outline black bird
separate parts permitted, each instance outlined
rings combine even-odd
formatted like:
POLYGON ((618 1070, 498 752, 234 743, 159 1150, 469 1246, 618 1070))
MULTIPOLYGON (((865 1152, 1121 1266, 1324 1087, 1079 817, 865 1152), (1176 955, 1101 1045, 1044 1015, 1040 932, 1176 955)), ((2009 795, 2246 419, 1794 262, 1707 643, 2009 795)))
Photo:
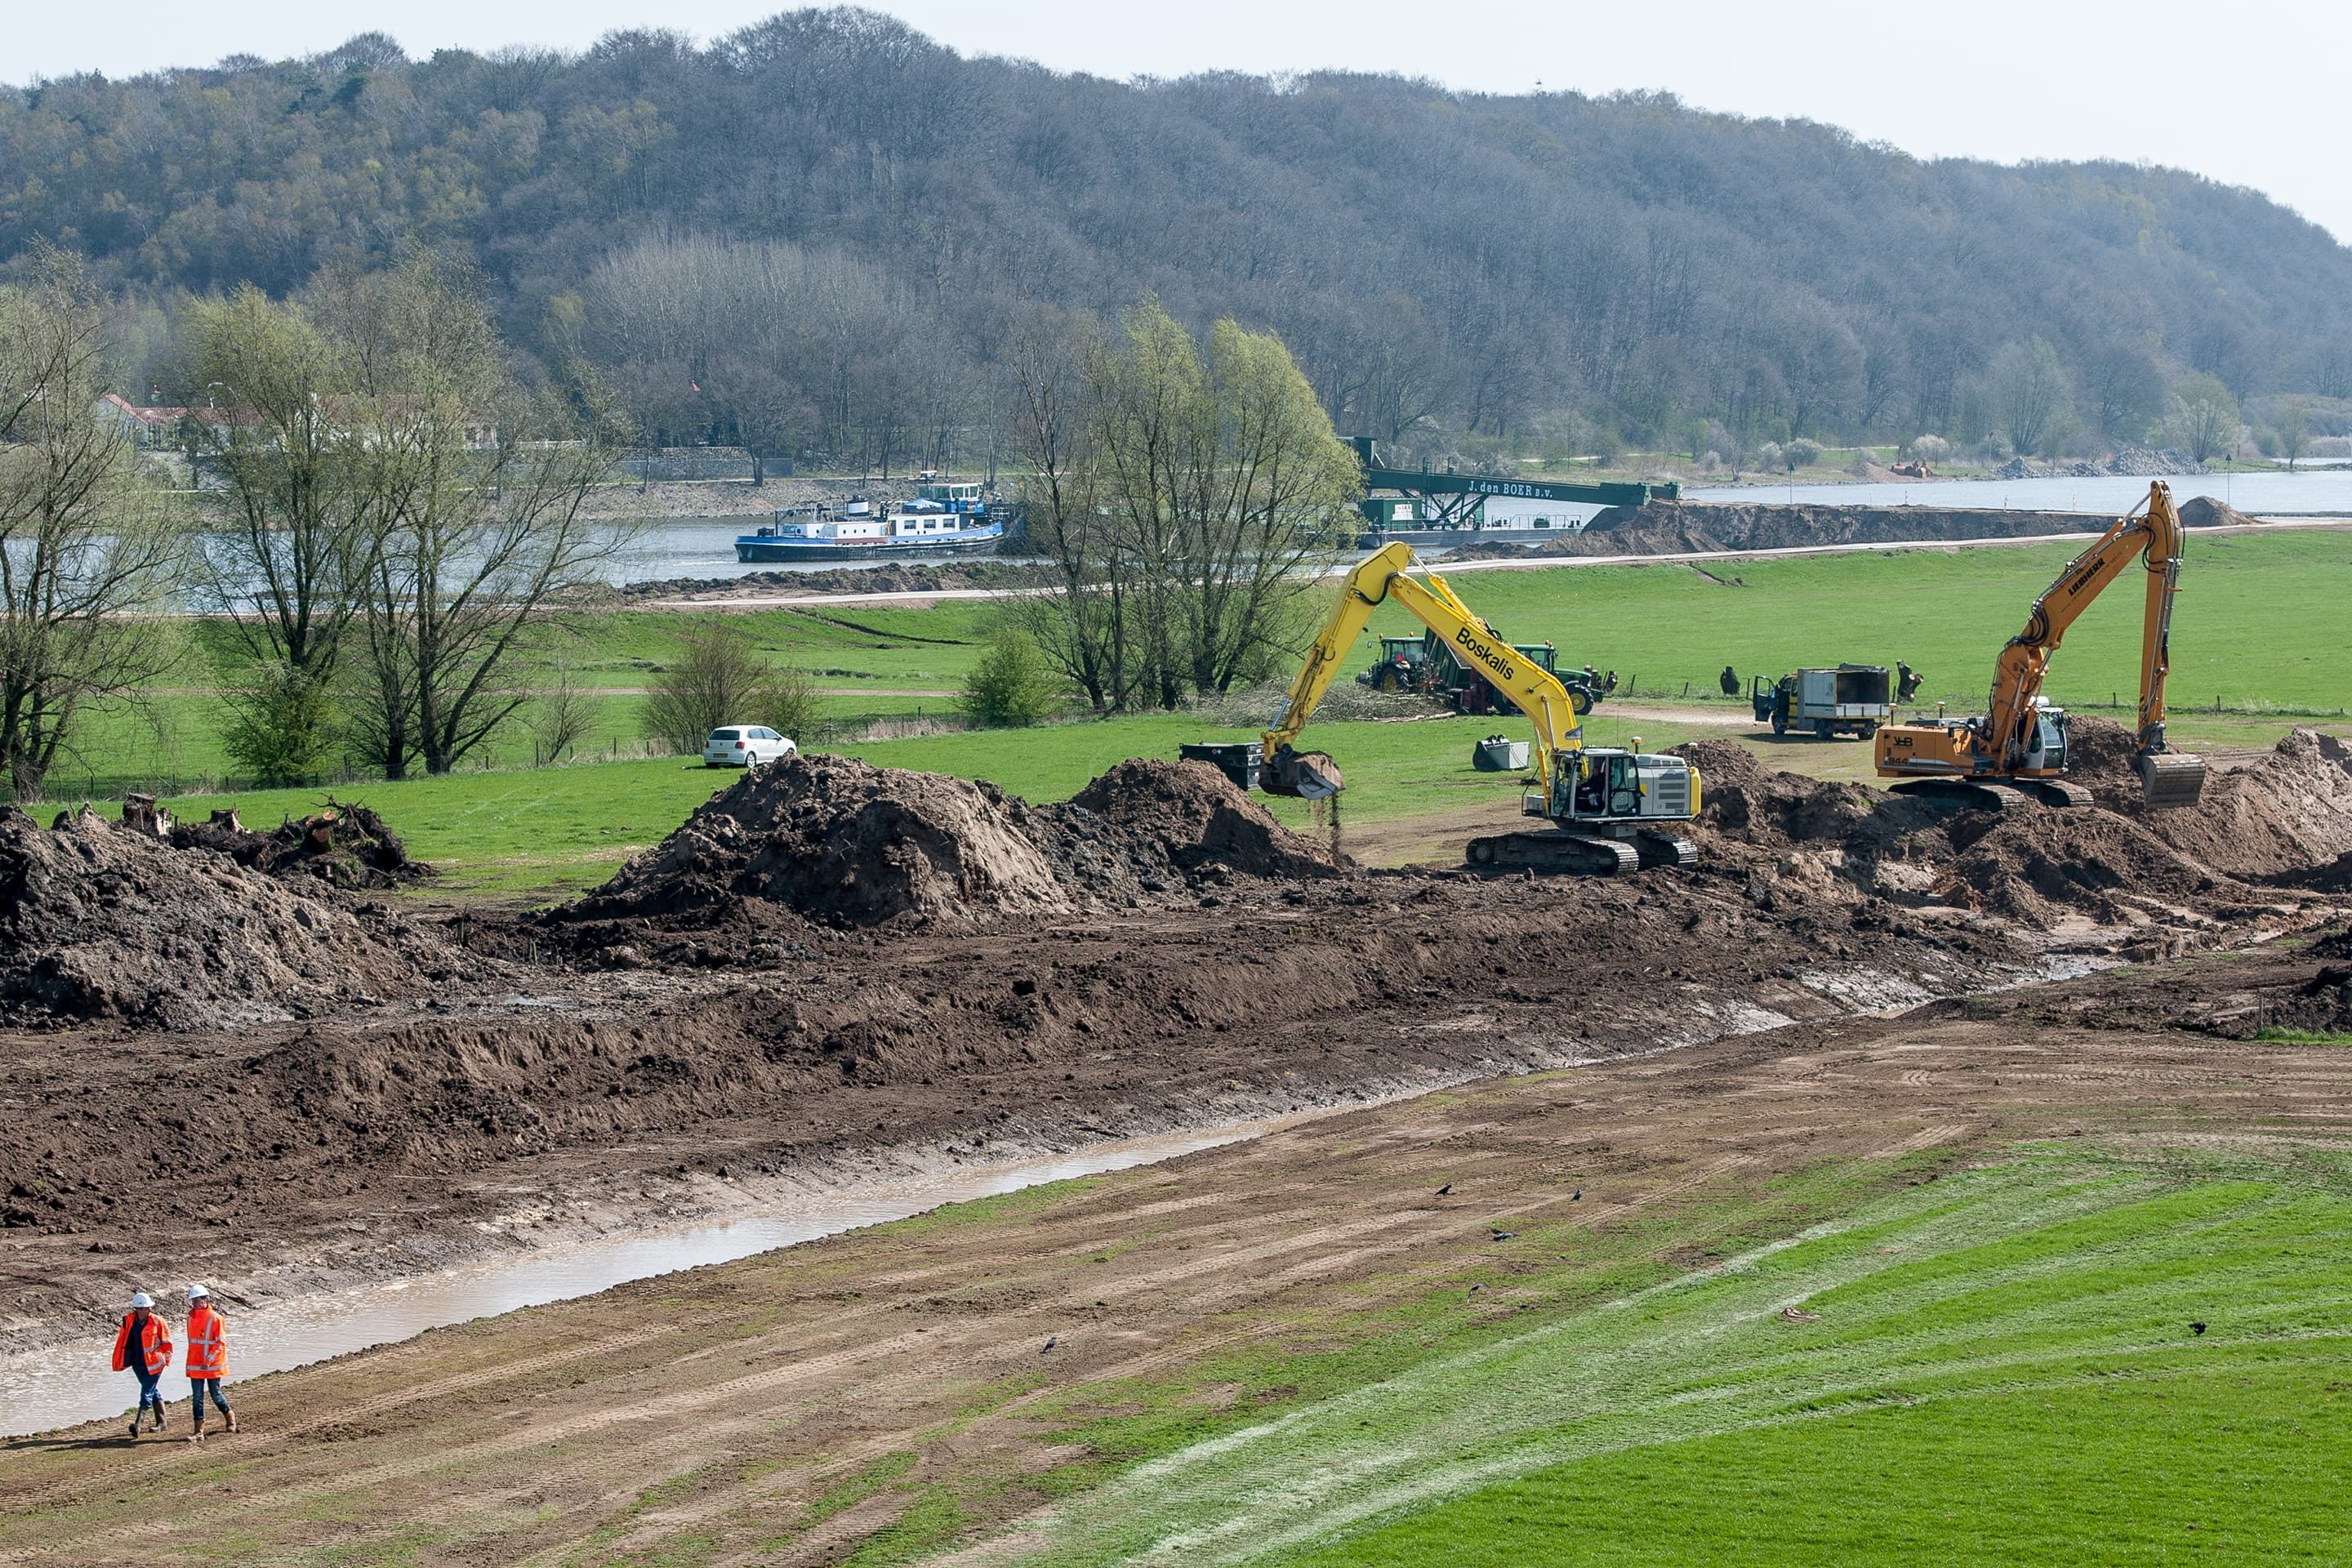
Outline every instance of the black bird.
POLYGON ((1475 1294, 1486 1288, 1483 1283, 1474 1283, 1469 1289, 1469 1294, 1475 1294))
POLYGON ((1436 1195, 1442 1196, 1449 1195, 1452 1190, 1452 1184, 1450 1182, 1437 1189, 1436 1195))
POLYGON ((1512 1231, 1491 1227, 1493 1241, 1500 1242, 1515 1238, 1518 1233, 1512 1231))
POLYGON ((1051 1335, 1041 1349, 1041 1354, 1048 1352, 1055 1348, 1058 1342, 1058 1335, 1051 1335))
POLYGON ((2192 1321, 2189 1325, 2194 1335, 2201 1335, 2206 1331, 2208 1325, 2202 1321, 2192 1321))
POLYGON ((1580 1186, 1572 1194, 1570 1202, 1580 1202, 1583 1194, 1580 1186))

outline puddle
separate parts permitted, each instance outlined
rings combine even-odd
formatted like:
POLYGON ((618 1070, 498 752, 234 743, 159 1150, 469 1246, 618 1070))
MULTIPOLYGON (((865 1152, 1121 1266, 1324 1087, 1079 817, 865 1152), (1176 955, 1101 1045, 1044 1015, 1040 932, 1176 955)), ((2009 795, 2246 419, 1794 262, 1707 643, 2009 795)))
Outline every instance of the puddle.
MULTIPOLYGON (((247 1309, 230 1307, 232 1390, 253 1377, 413 1337, 424 1331, 598 1292, 627 1281, 733 1260, 853 1229, 904 1219, 937 1206, 1139 1165, 1262 1136, 1332 1113, 1319 1111, 1097 1143, 1075 1152, 913 1176, 780 1200, 729 1220, 621 1236, 459 1266, 414 1277, 247 1309)), ((136 1391, 130 1374, 110 1371, 112 1332, 23 1355, 0 1355, 0 1436, 16 1436, 129 1413, 136 1391)), ((163 1382, 175 1432, 185 1432, 187 1381, 176 1362, 163 1382)), ((161 1304, 177 1330, 184 1318, 185 1300, 165 1297, 161 1304)))

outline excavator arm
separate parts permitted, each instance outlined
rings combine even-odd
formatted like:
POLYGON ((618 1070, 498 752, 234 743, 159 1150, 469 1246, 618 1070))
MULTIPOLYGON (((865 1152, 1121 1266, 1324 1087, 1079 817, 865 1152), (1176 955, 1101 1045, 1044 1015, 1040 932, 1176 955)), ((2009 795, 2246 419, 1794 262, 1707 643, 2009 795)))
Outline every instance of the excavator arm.
POLYGON ((2033 604, 2024 629, 2006 645, 1999 657, 1986 715, 1966 727, 1953 726, 1947 740, 1966 744, 1940 747, 1934 726, 1901 725, 1881 729, 1879 756, 1882 774, 1958 774, 1996 777, 2045 776, 2050 771, 2035 756, 2043 682, 2049 663, 2070 626, 2137 558, 2147 571, 2135 762, 2148 805, 2159 807, 2191 804, 2200 797, 2204 771, 2202 759, 2170 751, 2165 738, 2165 689, 2168 668, 2168 632, 2181 563, 2183 532, 2167 485, 2157 481, 2144 508, 2116 521, 2099 540, 2075 558, 2033 604))
POLYGON ((2164 685, 2168 668, 2168 628, 2181 561, 2181 530, 2167 485, 2156 482, 2145 509, 2117 521, 2096 542, 2078 556, 2032 605, 2024 630, 2001 650, 1981 737, 2006 767, 2019 763, 2029 741, 2048 662, 2076 618, 2139 557, 2148 572, 2143 639, 2138 735, 2143 749, 2163 750, 2164 685))
POLYGON ((1408 574, 1416 563, 1411 545, 1398 541, 1367 556, 1343 581, 1338 603, 1311 646, 1275 726, 1263 733, 1264 785, 1269 792, 1318 799, 1340 788, 1339 773, 1327 755, 1297 752, 1294 745, 1377 606, 1392 600, 1437 634, 1463 664, 1473 668, 1529 716, 1535 727, 1539 771, 1549 785, 1555 755, 1583 750, 1580 724, 1570 693, 1553 674, 1515 651, 1507 640, 1469 609, 1440 577, 1430 574, 1424 581, 1408 574))

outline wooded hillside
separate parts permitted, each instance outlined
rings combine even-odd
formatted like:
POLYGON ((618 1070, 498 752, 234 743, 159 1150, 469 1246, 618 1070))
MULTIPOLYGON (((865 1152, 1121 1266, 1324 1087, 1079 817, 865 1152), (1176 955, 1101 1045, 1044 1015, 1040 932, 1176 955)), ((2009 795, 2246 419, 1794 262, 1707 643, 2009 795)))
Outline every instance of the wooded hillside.
POLYGON ((250 59, 115 82, 89 76, 0 89, 0 258, 47 237, 88 253, 98 277, 128 293, 126 382, 169 379, 184 291, 299 289, 323 265, 388 260, 417 243, 458 252, 488 273, 509 337, 541 356, 602 363, 642 420, 663 438, 742 440, 769 450, 843 453, 877 441, 952 456, 990 439, 994 368, 1008 321, 1039 305, 1110 314, 1151 289, 1180 320, 1270 325, 1291 345, 1339 426, 1428 454, 1495 445, 1572 450, 1937 431, 1970 442, 2001 428, 1987 374, 2004 344, 2054 347, 2071 413, 2044 441, 2145 438, 2180 376, 2205 372, 2235 394, 2352 396, 2352 249, 2262 195, 2173 171, 2108 164, 1927 163, 1823 126, 1698 114, 1669 98, 1465 95, 1396 78, 1222 76, 1123 84, 958 54, 872 12, 793 12, 701 47, 658 31, 613 35, 582 56, 447 51, 414 62, 378 34, 310 60, 250 59))

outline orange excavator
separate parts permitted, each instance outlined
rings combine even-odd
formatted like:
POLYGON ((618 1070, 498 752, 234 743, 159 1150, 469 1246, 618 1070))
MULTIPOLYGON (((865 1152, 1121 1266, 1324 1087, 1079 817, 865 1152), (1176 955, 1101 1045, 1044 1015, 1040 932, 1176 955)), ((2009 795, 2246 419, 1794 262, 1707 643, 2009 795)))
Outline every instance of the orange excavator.
POLYGON ((1967 805, 1998 807, 2021 795, 2059 806, 2089 804, 2090 793, 2063 779, 2067 762, 2067 714, 2041 696, 2048 662, 2074 620, 2138 558, 2147 571, 2135 764, 2148 807, 2193 806, 2200 798, 2207 766, 2200 757, 2170 750, 2166 741, 2164 689, 2168 668, 2168 632, 2182 557, 2182 529, 2167 484, 2153 482, 2146 507, 2118 521, 2035 601, 2024 629, 2000 654, 1987 712, 1979 718, 1885 725, 1877 731, 1875 760, 1878 775, 1906 781, 1893 787, 1957 798, 1967 805))

